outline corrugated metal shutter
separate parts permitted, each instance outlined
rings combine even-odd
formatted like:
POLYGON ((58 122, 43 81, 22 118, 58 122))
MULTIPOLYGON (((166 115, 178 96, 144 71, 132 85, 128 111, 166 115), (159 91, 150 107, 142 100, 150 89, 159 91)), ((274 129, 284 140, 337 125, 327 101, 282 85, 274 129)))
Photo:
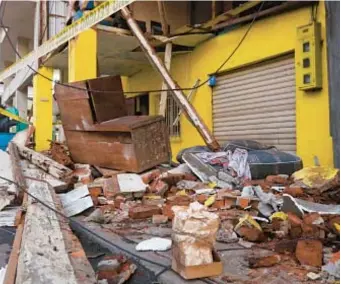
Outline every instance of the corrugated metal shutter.
POLYGON ((295 67, 293 55, 291 56, 250 67, 223 75, 217 77, 217 83, 213 95, 213 116, 214 134, 220 143, 237 139, 244 139, 255 140, 268 145, 275 145, 278 149, 286 151, 296 152, 295 89, 295 67))

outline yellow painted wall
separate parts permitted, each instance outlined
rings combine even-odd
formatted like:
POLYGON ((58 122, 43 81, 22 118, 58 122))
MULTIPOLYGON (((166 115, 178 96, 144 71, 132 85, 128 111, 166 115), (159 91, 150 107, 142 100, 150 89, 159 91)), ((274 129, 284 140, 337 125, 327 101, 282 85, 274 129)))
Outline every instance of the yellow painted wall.
MULTIPOLYGON (((325 18, 324 2, 320 2, 318 8, 317 19, 322 25, 322 59, 323 89, 312 93, 296 90, 297 153, 303 160, 305 166, 313 165, 315 155, 322 165, 333 165, 332 142, 329 132, 329 108, 327 74, 325 18)), ((247 37, 235 54, 221 71, 225 71, 237 68, 294 51, 296 43, 296 27, 309 23, 311 19, 311 8, 307 7, 279 15, 256 21, 247 37)), ((171 67, 171 74, 181 87, 191 87, 197 78, 203 81, 207 79, 208 74, 213 73, 232 51, 238 43, 248 27, 248 24, 220 35, 197 46, 192 53, 173 57, 171 67)), ((129 91, 152 89, 161 89, 161 77, 149 66, 148 68, 124 80, 124 90, 129 91)), ((180 149, 194 145, 203 144, 203 141, 195 129, 183 115, 181 121, 181 139, 172 142, 173 159, 180 149)), ((194 105, 210 129, 212 129, 212 89, 205 85, 198 90, 193 100, 194 105)), ((154 98, 155 94, 150 95, 150 111, 157 109, 154 98)))
MULTIPOLYGON (((33 99, 33 111, 35 131, 35 151, 42 151, 50 149, 50 144, 49 140, 52 140, 52 109, 53 105, 52 88, 52 82, 43 77, 39 75, 35 75, 33 79, 34 96, 33 99)), ((51 68, 43 67, 39 69, 39 73, 53 80, 53 69, 51 68)))

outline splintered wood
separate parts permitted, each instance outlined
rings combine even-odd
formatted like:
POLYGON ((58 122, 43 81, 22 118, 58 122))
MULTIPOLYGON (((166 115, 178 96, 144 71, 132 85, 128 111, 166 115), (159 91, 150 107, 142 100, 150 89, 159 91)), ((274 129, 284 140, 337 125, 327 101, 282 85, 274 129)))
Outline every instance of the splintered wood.
POLYGON ((42 169, 53 176, 58 179, 64 180, 65 179, 72 174, 72 171, 68 168, 43 155, 28 148, 14 144, 10 143, 13 145, 18 149, 20 156, 21 156, 29 161, 33 164, 42 169))

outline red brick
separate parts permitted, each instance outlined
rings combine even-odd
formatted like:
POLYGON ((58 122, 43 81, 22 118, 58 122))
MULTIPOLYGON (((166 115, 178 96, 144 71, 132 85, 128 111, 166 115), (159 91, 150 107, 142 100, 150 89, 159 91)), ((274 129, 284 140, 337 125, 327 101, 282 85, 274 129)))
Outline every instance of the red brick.
POLYGON ((274 255, 259 257, 250 257, 249 260, 249 266, 252 268, 266 267, 270 267, 280 262, 281 258, 279 255, 275 254, 274 255))
POLYGON ((265 180, 267 183, 274 184, 281 184, 285 185, 288 184, 288 179, 287 179, 283 177, 274 175, 269 175, 271 176, 267 176, 265 180))
POLYGON ((283 192, 283 193, 288 194, 294 197, 300 197, 304 195, 304 192, 302 188, 300 187, 286 187, 283 192))
POLYGON ((138 206, 131 207, 129 210, 129 217, 133 219, 143 219, 152 217, 154 215, 161 214, 161 210, 158 206, 154 206, 150 205, 151 206, 143 205, 136 205, 138 206))
POLYGON ((216 199, 212 205, 211 208, 221 209, 225 207, 225 203, 224 199, 216 199))
POLYGON ((318 225, 313 223, 315 222, 319 222, 319 219, 321 219, 320 213, 319 215, 317 212, 312 212, 314 213, 309 213, 304 215, 303 220, 304 223, 308 225, 318 225))
POLYGON ((163 224, 168 222, 168 217, 165 215, 153 215, 152 218, 152 223, 155 224, 163 224))
POLYGON ((114 204, 115 208, 120 209, 121 207, 121 203, 124 203, 126 200, 127 199, 122 196, 117 196, 114 201, 114 204))
POLYGON ((174 213, 172 209, 173 205, 169 204, 164 204, 164 206, 162 208, 162 214, 168 217, 168 219, 172 220, 174 217, 174 213))
POLYGON ((142 179, 145 184, 148 184, 157 178, 161 175, 161 171, 159 169, 155 169, 144 173, 140 175, 142 179))
POLYGON ((208 196, 204 194, 199 194, 201 195, 197 195, 196 198, 196 199, 199 203, 204 204, 205 202, 208 198, 208 196))
POLYGON ((297 240, 283 240, 276 242, 275 247, 275 251, 278 253, 286 253, 284 252, 294 253, 297 245, 297 240))
POLYGON ((150 186, 150 192, 158 195, 163 196, 169 188, 169 185, 161 180, 159 179, 157 179, 153 181, 150 186))
POLYGON ((238 229, 237 233, 246 240, 249 241, 255 242, 262 241, 264 240, 264 236, 263 232, 255 228, 251 227, 243 226, 238 229))
POLYGON ((317 240, 299 240, 297 244, 296 251, 296 257, 300 263, 301 265, 305 265, 317 267, 321 267, 322 265, 322 259, 323 253, 322 255, 323 247, 321 241, 317 240))
POLYGON ((197 180, 196 177, 188 173, 179 173, 177 174, 167 173, 160 179, 165 182, 169 185, 171 186, 175 186, 179 181, 184 180, 189 180, 193 181, 197 180))
POLYGON ((111 199, 112 199, 116 196, 115 195, 119 193, 120 191, 119 185, 117 180, 117 176, 115 175, 114 177, 108 178, 103 181, 103 194, 106 198, 111 199))
POLYGON ((172 196, 167 198, 167 202, 166 203, 168 204, 180 206, 188 206, 191 202, 191 198, 188 196, 182 196, 178 195, 180 196, 172 196))
POLYGON ((237 205, 244 209, 244 208, 248 207, 250 203, 250 199, 248 198, 242 197, 238 197, 237 200, 237 205))
POLYGON ((161 196, 155 195, 152 196, 146 195, 144 196, 143 196, 142 200, 142 204, 145 205, 162 205, 164 204, 164 200, 161 196))
POLYGON ((303 222, 300 218, 293 213, 289 212, 287 214, 289 222, 292 225, 290 226, 298 227, 296 226, 301 226, 303 222))

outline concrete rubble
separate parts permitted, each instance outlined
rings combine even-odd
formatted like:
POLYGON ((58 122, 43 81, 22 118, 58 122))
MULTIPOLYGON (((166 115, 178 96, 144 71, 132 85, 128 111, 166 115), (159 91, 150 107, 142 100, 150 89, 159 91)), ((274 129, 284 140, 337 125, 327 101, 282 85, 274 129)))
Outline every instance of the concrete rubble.
MULTIPOLYGON (((184 163, 171 167, 163 164, 139 174, 105 170, 106 174, 89 165, 66 162, 73 175, 71 187, 58 195, 67 216, 74 216, 84 224, 114 238, 121 238, 131 249, 132 253, 152 259, 161 253, 173 268, 172 272, 186 279, 209 277, 218 281, 229 279, 239 283, 260 277, 266 272, 273 274, 280 273, 288 282, 303 283, 307 281, 320 281, 324 283, 339 279, 339 226, 340 222, 339 191, 339 172, 334 169, 305 168, 291 175, 269 175, 263 180, 252 180, 245 158, 246 152, 238 150, 237 154, 229 153, 234 166, 230 169, 223 153, 200 154, 205 163, 193 154, 184 156, 184 163), (222 271, 216 266, 212 270, 220 272, 215 274, 200 274, 206 265, 222 265, 222 271), (200 267, 200 273, 188 269, 196 266, 200 267), (230 263, 229 257, 234 257, 237 263, 230 263), (217 162, 222 167, 217 170, 217 162)), ((98 283, 122 283, 129 278, 133 278, 139 266, 130 254, 105 256, 95 268, 98 283)), ((68 152, 58 153, 56 160, 68 152)))

